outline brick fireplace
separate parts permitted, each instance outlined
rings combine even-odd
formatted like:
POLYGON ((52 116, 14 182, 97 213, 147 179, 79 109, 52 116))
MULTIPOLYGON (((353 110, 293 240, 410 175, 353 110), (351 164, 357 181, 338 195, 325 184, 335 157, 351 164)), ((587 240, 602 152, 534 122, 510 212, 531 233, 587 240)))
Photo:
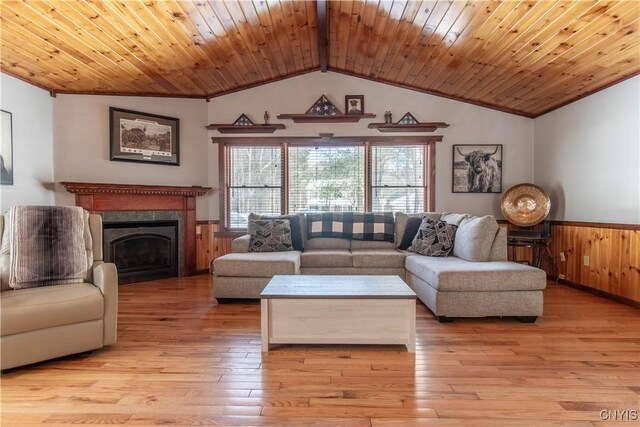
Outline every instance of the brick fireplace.
POLYGON ((156 265, 150 265, 151 275, 140 275, 141 265, 133 263, 125 265, 121 263, 120 270, 129 270, 129 275, 123 282, 150 280, 153 276, 153 271, 172 271, 167 275, 187 276, 194 275, 196 271, 196 197, 204 195, 211 189, 207 187, 190 187, 64 182, 64 187, 70 192, 75 194, 75 203, 92 213, 101 214, 105 226, 103 232, 105 236, 112 241, 106 246, 105 257, 110 255, 115 258, 128 250, 148 260, 150 264, 157 261, 156 265), (170 222, 176 230, 174 239, 171 237, 170 222), (130 228, 130 233, 111 230, 130 228), (169 250, 173 252, 165 259, 165 253, 169 250), (156 244, 157 248, 149 249, 151 244, 156 244))

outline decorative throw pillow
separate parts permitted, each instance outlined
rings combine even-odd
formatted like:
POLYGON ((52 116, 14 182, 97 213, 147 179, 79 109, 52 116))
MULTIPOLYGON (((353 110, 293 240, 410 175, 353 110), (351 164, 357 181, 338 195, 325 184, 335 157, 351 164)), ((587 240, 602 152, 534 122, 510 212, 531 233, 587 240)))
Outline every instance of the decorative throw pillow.
POLYGON ((250 241, 249 252, 270 252, 289 251, 293 250, 292 243, 290 221, 287 219, 272 219, 268 220, 249 220, 249 227, 250 241))
POLYGON ((282 216, 274 215, 262 215, 250 213, 248 219, 249 221, 253 220, 257 220, 264 219, 262 220, 279 219, 286 219, 290 221, 291 235, 293 250, 302 251, 304 248, 303 243, 302 230, 301 219, 299 215, 280 215, 282 216))
POLYGON ((447 257, 453 248, 457 226, 449 224, 444 221, 436 221, 426 217, 422 222, 409 250, 411 252, 423 255, 438 257, 447 257))
POLYGON ((422 222, 422 218, 415 217, 411 217, 407 219, 406 227, 400 243, 398 246, 398 249, 403 250, 407 250, 412 244, 413 240, 417 234, 419 229, 422 222))

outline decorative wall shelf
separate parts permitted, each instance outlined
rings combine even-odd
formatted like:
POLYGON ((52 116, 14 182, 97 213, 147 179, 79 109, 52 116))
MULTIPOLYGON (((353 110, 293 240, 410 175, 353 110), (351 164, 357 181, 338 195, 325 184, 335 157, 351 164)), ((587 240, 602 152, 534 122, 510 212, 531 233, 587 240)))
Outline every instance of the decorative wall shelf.
POLYGON ((370 123, 367 128, 376 129, 381 132, 432 132, 439 128, 445 128, 449 126, 447 123, 439 122, 419 122, 412 114, 408 112, 396 123, 370 123))
POLYGON ((353 123, 358 122, 364 118, 376 118, 375 114, 368 113, 358 114, 343 114, 334 104, 329 101, 325 95, 322 95, 307 111, 306 113, 292 114, 283 114, 277 115, 277 119, 290 119, 297 123, 353 123))
POLYGON ((367 128, 376 129, 381 132, 432 132, 439 128, 445 128, 449 126, 448 124, 440 122, 422 122, 424 123, 411 124, 407 125, 403 124, 375 123, 370 123, 367 128))
POLYGON ((284 129, 287 127, 283 124, 254 124, 245 114, 241 114, 234 123, 220 124, 209 124, 206 129, 213 130, 217 130, 221 133, 226 134, 251 133, 272 133, 279 129, 284 129))

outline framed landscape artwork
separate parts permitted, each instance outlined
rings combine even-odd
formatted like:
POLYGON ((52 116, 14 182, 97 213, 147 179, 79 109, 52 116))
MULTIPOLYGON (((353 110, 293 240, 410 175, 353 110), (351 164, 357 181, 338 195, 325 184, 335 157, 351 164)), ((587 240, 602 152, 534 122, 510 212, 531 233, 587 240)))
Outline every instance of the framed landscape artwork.
POLYGON ((110 118, 110 160, 175 165, 179 165, 179 119, 170 117, 110 107, 109 110, 110 118))
POLYGON ((1 176, 0 185, 13 185, 13 160, 12 117, 11 113, 0 109, 1 117, 0 128, 1 132, 0 141, 0 174, 1 176))
POLYGON ((501 193, 502 189, 502 166, 503 146, 499 144, 494 145, 453 145, 452 184, 452 193, 501 193))

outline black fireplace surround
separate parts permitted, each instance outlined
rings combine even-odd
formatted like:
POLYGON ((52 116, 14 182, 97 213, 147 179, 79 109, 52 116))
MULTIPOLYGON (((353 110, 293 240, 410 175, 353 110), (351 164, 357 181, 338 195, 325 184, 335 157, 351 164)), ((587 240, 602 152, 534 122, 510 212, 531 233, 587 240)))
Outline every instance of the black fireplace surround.
POLYGON ((165 220, 161 221, 139 221, 107 222, 103 223, 103 243, 105 261, 115 263, 118 271, 118 283, 122 284, 138 282, 178 276, 179 251, 178 246, 178 233, 179 221, 173 220, 165 220))

